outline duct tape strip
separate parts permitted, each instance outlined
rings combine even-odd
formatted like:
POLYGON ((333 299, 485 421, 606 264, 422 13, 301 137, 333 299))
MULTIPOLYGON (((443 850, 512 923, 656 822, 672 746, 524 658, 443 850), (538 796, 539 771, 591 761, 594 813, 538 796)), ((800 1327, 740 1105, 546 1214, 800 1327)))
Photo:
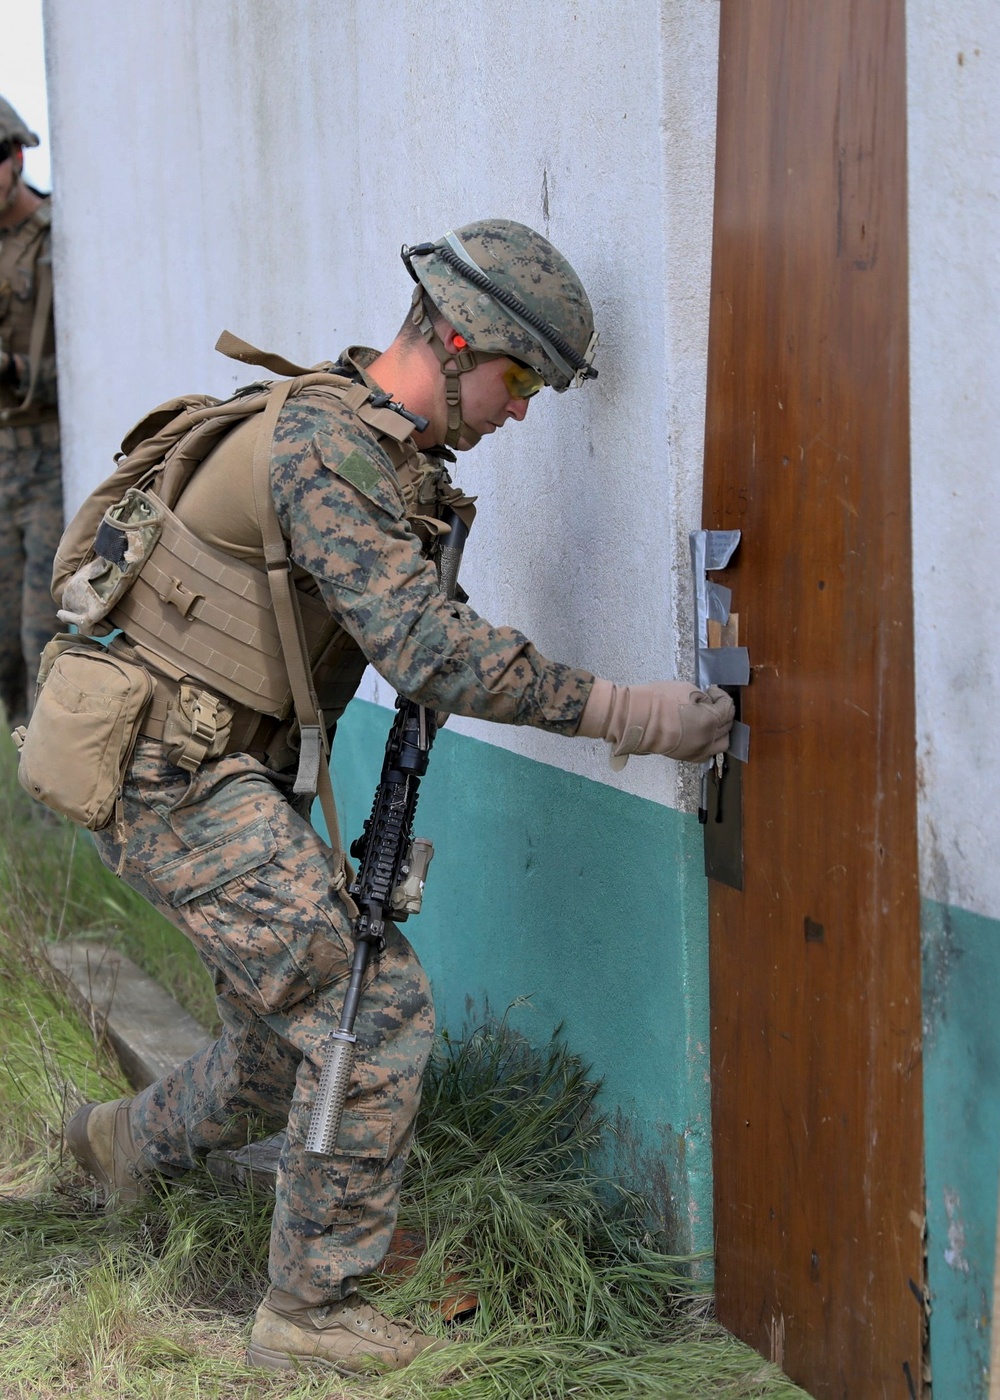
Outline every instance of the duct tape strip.
POLYGON ((709 685, 728 686, 746 686, 750 679, 750 665, 747 647, 722 647, 714 648, 702 647, 698 653, 698 678, 700 687, 705 690, 709 685))
POLYGON ((729 563, 741 539, 741 530, 711 530, 702 532, 705 536, 706 553, 704 567, 708 570, 717 570, 725 568, 729 563))
POLYGON ((746 724, 740 721, 735 721, 730 732, 730 738, 727 756, 744 763, 748 762, 750 729, 746 724))
POLYGON ((703 648, 708 646, 707 624, 710 617, 723 623, 728 619, 731 591, 706 579, 706 571, 725 568, 739 544, 741 532, 737 530, 723 531, 692 531, 689 538, 694 581, 696 648, 703 648), (720 615, 725 606, 725 617, 720 615))
POLYGON ((707 581, 706 593, 709 619, 724 625, 728 622, 731 610, 732 590, 720 584, 711 581, 707 581))
MULTIPOLYGON (((746 647, 727 647, 709 648, 708 643, 708 624, 710 619, 724 626, 729 621, 733 590, 708 578, 706 572, 726 568, 742 538, 739 530, 701 530, 690 532, 690 545, 695 595, 696 681, 703 690, 712 685, 739 687, 750 683, 750 667, 746 647)), ((739 761, 747 762, 749 747, 749 727, 738 720, 732 729, 728 754, 739 761)))

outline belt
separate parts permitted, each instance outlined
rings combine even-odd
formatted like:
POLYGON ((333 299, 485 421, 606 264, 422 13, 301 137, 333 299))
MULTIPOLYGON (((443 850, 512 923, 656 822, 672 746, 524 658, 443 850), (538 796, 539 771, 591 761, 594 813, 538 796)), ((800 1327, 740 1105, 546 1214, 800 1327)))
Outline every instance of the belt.
MULTIPOLYGON (((287 723, 224 699, 205 687, 193 686, 203 695, 224 705, 233 712, 232 724, 224 747, 218 755, 244 752, 270 767, 277 755, 274 741, 283 729, 287 730, 287 723)), ((153 685, 152 699, 139 725, 139 735, 161 742, 165 742, 168 717, 179 715, 181 683, 148 668, 153 685)), ((201 736, 204 749, 211 743, 215 731, 206 729, 201 736)), ((195 751, 199 738, 197 731, 192 730, 195 751)))
MULTIPOLYGON (((55 438, 42 438, 42 447, 55 447, 59 441, 59 413, 49 405, 40 405, 34 409, 25 409, 23 413, 17 406, 0 409, 0 428, 14 428, 18 431, 31 430, 31 428, 49 428, 49 431, 55 430, 55 438)), ((27 447, 30 442, 18 442, 19 447, 27 447)))
POLYGON ((7 437, 7 442, 16 448, 33 449, 40 447, 58 447, 60 443, 59 420, 50 413, 48 417, 34 421, 21 421, 5 422, 0 414, 0 432, 7 437))

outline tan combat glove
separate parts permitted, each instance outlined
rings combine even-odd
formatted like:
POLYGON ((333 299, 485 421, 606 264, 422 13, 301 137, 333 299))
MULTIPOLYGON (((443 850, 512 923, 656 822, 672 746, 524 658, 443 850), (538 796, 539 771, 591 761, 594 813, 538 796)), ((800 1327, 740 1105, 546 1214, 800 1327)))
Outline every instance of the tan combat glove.
POLYGON ((577 733, 581 736, 606 739, 612 746, 611 766, 616 769, 623 768, 630 754, 661 754, 678 760, 699 763, 728 748, 729 734, 735 715, 734 702, 720 687, 712 686, 706 694, 687 681, 659 681, 637 686, 619 686, 598 677, 587 701, 577 733))

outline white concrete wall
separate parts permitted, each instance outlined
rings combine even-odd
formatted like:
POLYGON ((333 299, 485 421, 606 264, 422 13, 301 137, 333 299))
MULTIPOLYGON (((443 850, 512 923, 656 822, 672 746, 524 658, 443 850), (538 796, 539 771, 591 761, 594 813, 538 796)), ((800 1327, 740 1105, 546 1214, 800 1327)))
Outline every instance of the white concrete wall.
POLYGON ((24 150, 24 174, 28 182, 43 192, 51 190, 51 173, 41 0, 0 0, 0 30, 4 38, 0 46, 0 94, 11 103, 26 123, 40 138, 40 146, 24 150))
POLYGON ((921 884, 925 896, 995 918, 1000 917, 1000 747, 995 736, 1000 699, 1000 647, 995 619, 1000 571, 1000 72, 1000 29, 996 0, 908 0, 908 36, 912 445, 918 742, 920 769, 921 884))
MULTIPOLYGON (((445 0, 277 4, 270 0, 134 0, 45 0, 56 188, 59 345, 68 496, 72 507, 102 477, 125 430, 148 406, 182 391, 226 392, 254 375, 212 353, 222 327, 307 364, 331 356, 352 340, 381 345, 392 337, 408 304, 411 284, 398 258, 399 244, 436 237, 453 225, 495 214, 538 227, 568 255, 588 287, 602 336, 599 380, 580 392, 539 397, 527 418, 461 460, 456 478, 482 502, 462 579, 483 616, 523 628, 547 654, 626 682, 691 671, 687 531, 699 525, 711 230, 718 8, 714 0, 550 0, 543 13, 527 0, 471 5, 445 0)), ((466 732, 671 805, 678 804, 678 767, 658 758, 611 775, 602 746, 459 720, 466 732)))

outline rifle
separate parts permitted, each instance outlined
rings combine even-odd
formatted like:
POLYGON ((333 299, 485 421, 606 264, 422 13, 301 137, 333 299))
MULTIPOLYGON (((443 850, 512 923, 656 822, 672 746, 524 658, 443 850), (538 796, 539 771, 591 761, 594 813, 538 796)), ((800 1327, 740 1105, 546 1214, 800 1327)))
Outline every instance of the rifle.
MULTIPOLYGON (((370 817, 365 821, 362 835, 351 844, 351 855, 359 861, 358 875, 349 890, 360 910, 353 929, 355 951, 338 1029, 330 1035, 305 1146, 306 1153, 327 1157, 334 1153, 354 1064, 356 1038, 353 1030, 372 947, 383 948, 385 918, 401 923, 419 910, 423 884, 433 851, 431 843, 412 836, 420 778, 424 775, 437 727, 435 712, 399 696, 370 817)), ((442 591, 452 599, 468 528, 454 512, 448 511, 449 530, 442 540, 439 566, 442 591)))

